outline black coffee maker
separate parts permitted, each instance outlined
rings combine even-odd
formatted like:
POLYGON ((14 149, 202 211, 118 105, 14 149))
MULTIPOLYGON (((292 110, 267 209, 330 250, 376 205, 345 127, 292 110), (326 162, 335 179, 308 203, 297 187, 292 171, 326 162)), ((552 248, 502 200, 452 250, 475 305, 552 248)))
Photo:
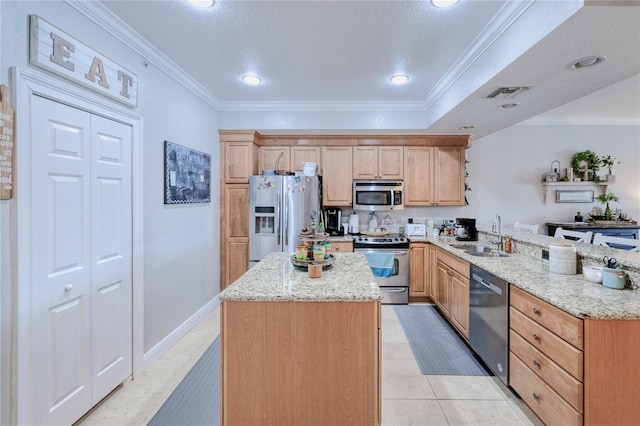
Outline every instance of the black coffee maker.
POLYGON ((333 236, 340 236, 344 235, 344 230, 342 229, 342 225, 341 221, 342 217, 342 212, 340 208, 327 208, 324 212, 324 218, 325 228, 326 232, 333 236))
POLYGON ((456 218, 456 226, 463 229, 459 235, 456 235, 456 240, 463 241, 477 241, 477 236, 476 219, 468 218, 456 218))

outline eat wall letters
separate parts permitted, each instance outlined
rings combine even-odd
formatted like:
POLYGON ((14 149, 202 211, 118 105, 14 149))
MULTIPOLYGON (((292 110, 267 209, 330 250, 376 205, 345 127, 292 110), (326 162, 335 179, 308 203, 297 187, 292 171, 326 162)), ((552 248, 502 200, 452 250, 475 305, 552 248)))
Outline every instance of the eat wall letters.
POLYGON ((110 97, 132 107, 137 106, 137 97, 138 83, 137 76, 123 67, 52 25, 36 15, 30 15, 30 63, 110 97))

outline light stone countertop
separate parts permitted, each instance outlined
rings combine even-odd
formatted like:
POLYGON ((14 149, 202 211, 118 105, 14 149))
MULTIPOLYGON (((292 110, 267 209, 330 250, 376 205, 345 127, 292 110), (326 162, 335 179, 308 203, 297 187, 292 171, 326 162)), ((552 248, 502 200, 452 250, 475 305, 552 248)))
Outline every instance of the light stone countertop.
MULTIPOLYGON (((485 242, 460 242, 451 237, 413 237, 410 242, 429 242, 493 274, 576 317, 588 319, 627 320, 640 320, 640 290, 636 289, 615 290, 605 287, 601 284, 589 282, 582 274, 566 275, 550 272, 548 260, 516 252, 506 257, 479 257, 470 255, 465 252, 450 245, 463 243, 496 247, 485 242)), ((588 244, 577 243, 576 247, 584 264, 602 265, 601 259, 605 255, 614 255, 619 260, 623 259, 625 264, 635 268, 640 264, 638 254, 598 247, 588 244)), ((522 238, 522 242, 528 242, 541 245, 554 241, 552 237, 523 233, 509 230, 508 234, 522 238)), ((520 245, 516 239, 515 244, 516 248, 520 245)), ((633 271, 626 271, 631 275, 633 271)))
POLYGON ((334 253, 335 261, 331 268, 324 270, 321 278, 312 279, 308 277, 308 272, 299 268, 295 268, 291 262, 291 253, 279 253, 275 252, 268 255, 219 294, 220 301, 296 301, 321 302, 368 302, 381 300, 382 296, 363 253, 334 253))
POLYGON ((353 236, 348 234, 347 235, 339 236, 331 236, 327 237, 326 241, 337 242, 353 242, 353 236))

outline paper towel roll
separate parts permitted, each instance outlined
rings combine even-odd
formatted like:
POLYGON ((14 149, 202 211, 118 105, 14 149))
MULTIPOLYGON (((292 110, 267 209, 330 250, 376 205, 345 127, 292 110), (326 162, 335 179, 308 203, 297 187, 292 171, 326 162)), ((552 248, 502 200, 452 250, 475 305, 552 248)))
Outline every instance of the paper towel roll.
POLYGON ((577 258, 575 246, 567 242, 562 241, 549 244, 549 271, 561 274, 572 275, 577 273, 577 258))

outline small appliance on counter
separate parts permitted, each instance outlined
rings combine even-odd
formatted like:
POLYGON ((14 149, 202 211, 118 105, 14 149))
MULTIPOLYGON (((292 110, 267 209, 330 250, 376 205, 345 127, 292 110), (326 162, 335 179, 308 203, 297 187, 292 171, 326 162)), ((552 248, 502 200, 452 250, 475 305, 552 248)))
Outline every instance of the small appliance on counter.
POLYGON ((357 213, 353 212, 350 216, 349 218, 348 233, 351 234, 359 234, 359 217, 357 213))
POLYGON ((468 218, 456 218, 456 226, 462 228, 461 234, 456 235, 456 240, 461 241, 477 241, 478 238, 477 233, 476 223, 476 219, 468 218))
POLYGON ((342 210, 339 208, 326 208, 324 211, 324 220, 325 228, 326 232, 333 236, 340 236, 345 235, 342 226, 342 210))

